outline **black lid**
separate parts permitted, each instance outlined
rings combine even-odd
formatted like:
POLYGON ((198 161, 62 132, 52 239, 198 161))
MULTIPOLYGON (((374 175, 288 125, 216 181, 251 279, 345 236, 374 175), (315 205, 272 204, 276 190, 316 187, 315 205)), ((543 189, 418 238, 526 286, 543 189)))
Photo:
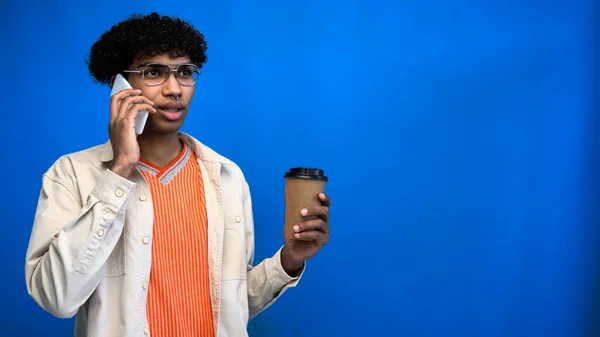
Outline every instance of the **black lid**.
POLYGON ((328 178, 324 175, 324 171, 321 169, 315 168, 300 167, 292 168, 287 172, 285 173, 284 178, 293 178, 310 179, 315 180, 328 181, 328 178))

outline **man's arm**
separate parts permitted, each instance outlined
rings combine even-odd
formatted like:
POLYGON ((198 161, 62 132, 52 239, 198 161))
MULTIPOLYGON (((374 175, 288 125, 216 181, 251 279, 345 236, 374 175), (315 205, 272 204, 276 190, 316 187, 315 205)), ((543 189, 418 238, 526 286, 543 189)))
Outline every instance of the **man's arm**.
POLYGON ((80 306, 84 304, 103 278, 104 265, 122 234, 124 221, 126 200, 136 185, 108 170, 104 172, 101 178, 86 199, 80 200, 72 169, 68 160, 60 161, 44 176, 26 257, 25 270, 26 283, 29 295, 44 309, 59 318, 68 318, 75 315, 80 306))
POLYGON ((287 274, 282 265, 281 256, 283 248, 279 249, 273 257, 264 260, 256 266, 252 267, 254 256, 254 227, 252 205, 251 197, 247 183, 244 183, 244 215, 246 230, 246 238, 248 273, 247 277, 248 285, 248 293, 249 317, 252 318, 267 308, 280 296, 289 288, 296 286, 304 271, 304 265, 299 269, 293 277, 287 274))

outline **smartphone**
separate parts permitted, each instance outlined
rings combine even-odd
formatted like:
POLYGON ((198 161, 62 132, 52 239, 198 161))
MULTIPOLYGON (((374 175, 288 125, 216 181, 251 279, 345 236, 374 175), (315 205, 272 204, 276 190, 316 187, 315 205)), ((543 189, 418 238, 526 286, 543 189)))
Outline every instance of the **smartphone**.
MULTIPOLYGON (((112 87, 111 97, 121 91, 127 89, 132 89, 131 85, 127 81, 119 72, 116 77, 112 87)), ((144 110, 139 112, 135 118, 135 131, 138 136, 143 132, 149 113, 147 110, 144 110)))

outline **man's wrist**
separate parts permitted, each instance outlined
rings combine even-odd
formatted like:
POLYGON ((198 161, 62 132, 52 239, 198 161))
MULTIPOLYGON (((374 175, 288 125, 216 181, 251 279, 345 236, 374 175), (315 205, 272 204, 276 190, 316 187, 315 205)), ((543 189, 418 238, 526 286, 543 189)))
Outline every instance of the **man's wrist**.
POLYGON ((135 167, 135 165, 126 164, 114 163, 110 168, 111 171, 120 176, 126 179, 129 179, 135 167))
POLYGON ((296 277, 299 272, 304 265, 304 261, 298 261, 293 259, 289 253, 288 255, 287 247, 284 246, 281 253, 281 263, 282 267, 288 276, 292 277, 296 277))

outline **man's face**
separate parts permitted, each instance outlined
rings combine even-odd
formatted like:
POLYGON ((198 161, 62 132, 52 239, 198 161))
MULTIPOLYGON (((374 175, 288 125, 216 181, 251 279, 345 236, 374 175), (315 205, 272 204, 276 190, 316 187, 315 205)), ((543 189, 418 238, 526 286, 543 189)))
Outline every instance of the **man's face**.
POLYGON ((192 81, 189 76, 195 76, 188 71, 194 68, 188 67, 181 67, 177 74, 180 75, 178 82, 175 72, 169 74, 168 78, 163 83, 156 85, 147 85, 159 82, 169 70, 167 69, 161 70, 160 66, 154 67, 147 67, 148 64, 160 64, 167 65, 172 69, 176 69, 178 65, 186 64, 190 64, 189 56, 172 59, 167 55, 159 55, 152 57, 147 57, 140 59, 136 59, 133 64, 129 67, 129 70, 147 70, 144 74, 144 81, 141 73, 127 73, 127 79, 133 88, 141 90, 144 96, 154 102, 157 112, 149 115, 144 131, 145 134, 166 134, 176 132, 180 129, 186 116, 194 94, 195 89, 195 85, 187 86, 182 84, 188 84, 192 81))

